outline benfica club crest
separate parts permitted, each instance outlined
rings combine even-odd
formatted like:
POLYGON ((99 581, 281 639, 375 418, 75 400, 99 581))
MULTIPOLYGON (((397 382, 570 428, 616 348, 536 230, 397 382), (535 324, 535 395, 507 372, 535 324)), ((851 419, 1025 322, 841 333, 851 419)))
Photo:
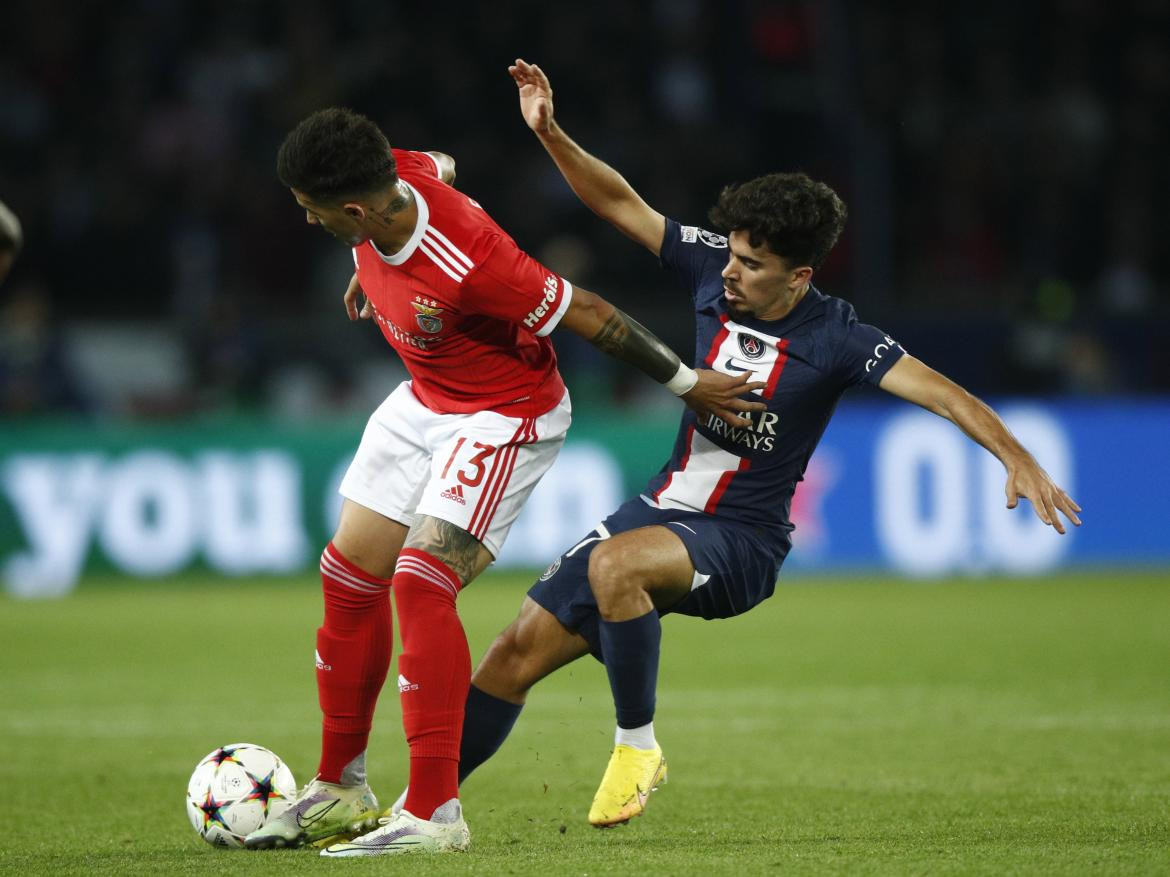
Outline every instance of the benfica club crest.
POLYGON ((742 352, 745 357, 750 360, 754 360, 758 359, 763 355, 766 345, 761 339, 753 335, 742 333, 738 337, 739 345, 742 352))
POLYGON ((440 316, 444 310, 439 306, 437 301, 420 296, 416 296, 412 305, 416 311, 416 322, 424 332, 435 334, 441 331, 443 324, 440 316))

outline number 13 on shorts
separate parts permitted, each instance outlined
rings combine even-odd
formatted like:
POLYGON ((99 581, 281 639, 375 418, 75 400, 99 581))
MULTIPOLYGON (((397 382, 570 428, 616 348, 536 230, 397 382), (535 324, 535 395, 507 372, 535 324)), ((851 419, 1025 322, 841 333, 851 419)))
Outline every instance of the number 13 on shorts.
POLYGON ((340 493, 351 501, 411 527, 419 514, 442 519, 468 531, 496 557, 511 526, 532 489, 555 460, 571 420, 571 408, 567 392, 557 406, 535 417, 513 417, 489 410, 465 414, 433 412, 419 402, 406 381, 393 392, 371 416, 354 459, 340 485, 340 493))
MULTIPOLYGON (((482 481, 486 471, 486 460, 496 452, 496 446, 475 441, 471 444, 471 455, 467 460, 465 466, 456 469, 454 476, 459 482, 469 487, 478 487, 482 481)), ((439 477, 443 480, 447 479, 452 466, 460 456, 460 452, 467 441, 467 437, 461 436, 457 440, 447 460, 439 477)))
MULTIPOLYGON (((444 425, 453 427, 436 445, 431 460, 429 481, 423 489, 417 512, 444 519, 465 529, 496 557, 512 524, 535 485, 552 464, 563 442, 570 418, 567 397, 562 404, 536 418, 513 418, 489 411, 465 417, 446 415, 444 425)), ((436 429, 428 432, 436 439, 442 434, 436 429)))

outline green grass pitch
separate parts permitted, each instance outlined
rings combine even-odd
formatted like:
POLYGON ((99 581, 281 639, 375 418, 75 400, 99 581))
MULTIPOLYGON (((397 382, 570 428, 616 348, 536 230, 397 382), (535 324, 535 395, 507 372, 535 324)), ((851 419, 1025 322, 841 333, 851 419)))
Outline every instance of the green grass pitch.
MULTIPOLYGON (((584 659, 536 688, 511 740, 463 788, 474 847, 470 855, 330 862, 304 851, 222 852, 198 840, 184 813, 185 783, 197 760, 218 744, 241 741, 265 744, 285 758, 303 784, 316 766, 318 724, 312 655, 321 598, 312 580, 232 582, 191 579, 146 585, 94 580, 63 602, 23 603, 0 597, 0 871, 21 874, 723 874, 1170 873, 1170 573, 1071 574, 1040 580, 930 582, 797 580, 744 618, 712 623, 675 617, 666 620, 657 730, 671 765, 671 782, 653 796, 647 815, 613 832, 593 831, 584 819, 612 743, 612 709, 602 667, 584 659)), ((514 613, 528 578, 490 574, 465 593, 460 602, 475 659, 514 613)), ((381 703, 370 751, 371 783, 388 805, 404 785, 406 760, 393 685, 381 703)))

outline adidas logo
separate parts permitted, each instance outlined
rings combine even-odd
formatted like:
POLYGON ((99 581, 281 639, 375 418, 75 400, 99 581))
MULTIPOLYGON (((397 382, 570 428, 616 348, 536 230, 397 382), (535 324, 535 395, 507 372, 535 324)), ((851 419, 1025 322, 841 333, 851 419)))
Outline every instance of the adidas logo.
POLYGON ((315 650, 315 662, 317 670, 332 671, 332 666, 324 662, 318 650, 315 650))
POLYGON ((405 693, 405 692, 419 689, 419 685, 416 683, 412 683, 401 674, 398 675, 398 687, 400 692, 405 693))
POLYGON ((442 498, 449 499, 466 506, 462 485, 457 484, 445 490, 440 494, 442 498))

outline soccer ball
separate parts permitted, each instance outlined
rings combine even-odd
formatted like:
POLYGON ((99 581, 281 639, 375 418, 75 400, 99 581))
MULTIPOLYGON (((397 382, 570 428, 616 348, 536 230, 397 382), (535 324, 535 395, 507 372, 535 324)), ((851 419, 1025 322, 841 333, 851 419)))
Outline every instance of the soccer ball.
POLYGON ((203 839, 212 845, 228 848, 241 848, 246 835, 259 828, 288 808, 296 795, 296 784, 292 773, 280 758, 268 749, 255 744, 239 743, 218 747, 199 762, 189 780, 186 803, 188 816, 194 828, 203 839))

